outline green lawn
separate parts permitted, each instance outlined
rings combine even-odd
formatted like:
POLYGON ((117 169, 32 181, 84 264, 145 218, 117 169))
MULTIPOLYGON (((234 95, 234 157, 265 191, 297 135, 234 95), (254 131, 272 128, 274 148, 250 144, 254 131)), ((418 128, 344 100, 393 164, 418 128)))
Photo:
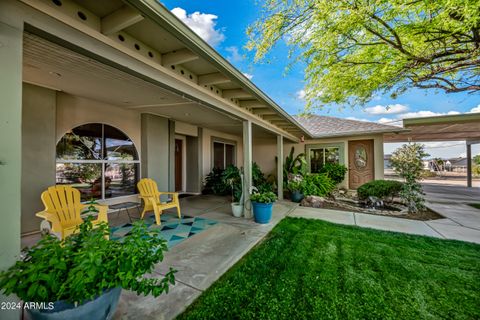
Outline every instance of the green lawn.
POLYGON ((258 245, 205 292, 178 318, 181 319, 406 319, 480 319, 480 245, 371 230, 332 224, 326 222, 294 218, 287 218, 276 226, 262 244, 258 245))
POLYGON ((480 203, 471 203, 473 204, 468 204, 471 206, 477 209, 480 209, 480 203))

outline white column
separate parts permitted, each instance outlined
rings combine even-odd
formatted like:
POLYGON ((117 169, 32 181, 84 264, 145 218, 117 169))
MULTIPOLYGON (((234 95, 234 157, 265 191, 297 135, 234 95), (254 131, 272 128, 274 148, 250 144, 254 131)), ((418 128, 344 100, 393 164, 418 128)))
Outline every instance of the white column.
MULTIPOLYGON (((21 148, 22 142, 21 138, 22 108, 22 52, 23 30, 0 22, 0 132, 0 202, 2 206, 0 213, 0 241, 1 245, 0 256, 0 270, 4 270, 14 264, 20 253, 21 213, 21 148)), ((16 310, 1 310, 2 319, 19 319, 20 313, 16 310)), ((0 293, 0 302, 17 302, 16 298, 12 296, 6 297, 0 293)), ((45 150, 46 153, 52 150, 45 150)))
POLYGON ((244 181, 244 191, 243 189, 244 197, 244 203, 245 205, 244 210, 244 214, 245 218, 251 218, 252 216, 251 206, 250 199, 250 189, 252 185, 252 122, 246 119, 243 123, 243 149, 244 157, 243 155, 244 181))
POLYGON ((472 187, 472 160, 471 145, 472 144, 467 141, 466 144, 466 149, 467 167, 467 187, 472 187))
POLYGON ((284 164, 283 143, 283 136, 279 135, 277 135, 277 192, 278 198, 279 200, 283 200, 283 169, 284 164))

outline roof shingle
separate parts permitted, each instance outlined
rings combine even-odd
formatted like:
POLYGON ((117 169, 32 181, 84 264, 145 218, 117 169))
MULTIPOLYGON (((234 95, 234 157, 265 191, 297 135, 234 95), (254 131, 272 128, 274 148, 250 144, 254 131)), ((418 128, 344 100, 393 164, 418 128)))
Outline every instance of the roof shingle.
POLYGON ((374 133, 387 133, 404 131, 404 128, 388 125, 380 124, 372 122, 353 120, 346 119, 328 116, 312 115, 308 115, 304 116, 293 116, 314 138, 325 137, 334 137, 365 134, 374 133))

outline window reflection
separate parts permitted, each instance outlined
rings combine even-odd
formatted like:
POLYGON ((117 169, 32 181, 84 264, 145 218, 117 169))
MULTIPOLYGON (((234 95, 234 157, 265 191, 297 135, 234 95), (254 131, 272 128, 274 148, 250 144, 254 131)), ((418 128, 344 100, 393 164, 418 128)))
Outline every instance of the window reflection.
POLYGON ((107 164, 105 170, 105 198, 109 198, 128 195, 135 194, 136 192, 136 184, 138 180, 137 174, 138 170, 138 164, 130 163, 123 163, 119 164, 107 164))
POLYGON ((66 160, 100 160, 102 157, 102 145, 101 141, 102 137, 102 124, 88 124, 77 127, 65 134, 57 145, 57 159, 66 160))
POLYGON ((102 173, 102 165, 95 163, 56 163, 56 185, 68 185, 78 189, 81 193, 81 201, 87 201, 93 199, 101 199, 102 195, 101 181, 102 173))
POLYGON ((326 163, 337 164, 340 162, 340 149, 337 147, 329 147, 325 148, 318 148, 310 150, 310 167, 311 173, 319 173, 323 167, 326 163))
POLYGON ((108 125, 100 124, 87 124, 75 128, 63 136, 57 145, 57 169, 56 178, 57 184, 64 184, 71 185, 81 191, 82 201, 93 199, 101 199, 134 194, 136 193, 136 184, 138 180, 139 167, 138 154, 132 141, 121 131, 108 125))

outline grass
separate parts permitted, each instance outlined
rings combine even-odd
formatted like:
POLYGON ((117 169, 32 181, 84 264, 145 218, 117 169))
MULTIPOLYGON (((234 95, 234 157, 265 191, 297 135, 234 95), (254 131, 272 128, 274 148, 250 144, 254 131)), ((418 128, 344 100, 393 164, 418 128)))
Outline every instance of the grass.
POLYGON ((394 233, 337 225, 325 222, 296 218, 286 218, 274 228, 264 241, 253 249, 196 300, 178 319, 392 319, 480 319, 480 246, 475 244, 394 233))
POLYGON ((476 208, 476 209, 480 209, 480 203, 473 203, 468 205, 471 205, 469 206, 476 208))

